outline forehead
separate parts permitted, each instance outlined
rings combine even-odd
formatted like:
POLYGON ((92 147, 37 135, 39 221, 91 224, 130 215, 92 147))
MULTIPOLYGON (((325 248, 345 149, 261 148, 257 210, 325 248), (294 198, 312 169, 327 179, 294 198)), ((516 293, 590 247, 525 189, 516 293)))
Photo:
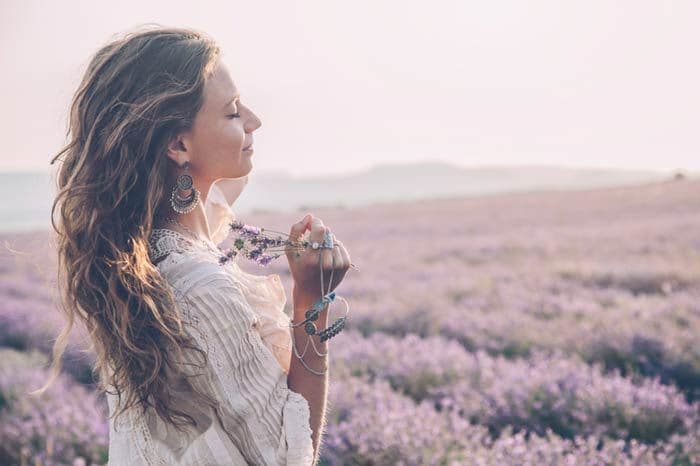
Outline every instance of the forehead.
POLYGON ((238 91, 227 67, 225 63, 219 58, 213 72, 209 77, 205 83, 204 90, 204 106, 210 109, 220 109, 229 102, 232 98, 238 94, 238 91))

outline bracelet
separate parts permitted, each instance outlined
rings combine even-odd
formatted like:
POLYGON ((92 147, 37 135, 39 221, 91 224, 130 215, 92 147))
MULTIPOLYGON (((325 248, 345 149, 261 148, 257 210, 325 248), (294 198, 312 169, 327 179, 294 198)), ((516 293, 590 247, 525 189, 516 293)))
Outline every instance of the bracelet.
POLYGON ((301 322, 295 324, 293 323, 290 325, 293 327, 297 327, 302 325, 308 322, 317 320, 318 316, 323 308, 329 303, 334 301, 336 295, 335 291, 319 298, 305 314, 306 319, 301 322))
MULTIPOLYGON (((325 342, 342 331, 345 325, 349 311, 349 303, 343 298, 336 295, 335 291, 325 294, 324 290, 322 250, 319 256, 319 267, 321 279, 322 296, 312 304, 314 305, 305 312, 305 320, 296 323, 290 322, 289 326, 291 330, 293 351, 295 355, 309 372, 320 376, 325 375, 328 371, 328 367, 323 371, 318 371, 308 366, 303 357, 306 353, 308 346, 310 340, 316 354, 322 357, 328 355, 328 352, 321 353, 316 348, 312 336, 318 335, 321 342, 325 342), (313 321, 317 320, 322 309, 335 301, 336 297, 342 300, 346 305, 346 310, 345 314, 323 330, 318 331, 313 321), (296 340, 294 336, 294 328, 304 325, 305 331, 308 336, 304 351, 300 355, 296 345, 296 340)), ((311 245, 315 249, 333 249, 335 246, 330 232, 326 231, 322 245, 315 242, 311 245)), ((332 283, 334 268, 334 258, 332 258, 332 264, 330 280, 330 285, 332 283)))
MULTIPOLYGON (((319 335, 321 343, 338 334, 344 327, 347 320, 347 316, 349 312, 349 303, 345 298, 338 296, 338 298, 344 302, 346 307, 346 311, 344 316, 340 318, 320 332, 315 332, 315 325, 312 329, 314 332, 310 333, 308 328, 305 328, 307 334, 311 335, 315 334, 319 335)), ((324 356, 328 354, 328 352, 323 353, 319 352, 315 345, 313 338, 309 337, 304 349, 300 355, 296 353, 298 357, 303 357, 307 351, 309 342, 310 340, 315 353, 319 356, 324 356)), ((298 327, 305 323, 308 320, 316 320, 318 316, 318 312, 314 316, 308 317, 304 321, 297 323, 291 323, 289 327, 298 327)), ((307 311, 308 316, 309 311, 307 311)))
MULTIPOLYGON (((308 338, 305 346, 304 351, 301 355, 298 352, 294 335, 294 333, 292 330, 292 342, 293 350, 297 358, 299 359, 306 369, 315 374, 320 376, 325 374, 328 370, 328 368, 321 372, 315 370, 309 367, 303 358, 304 354, 305 354, 308 347, 309 340, 311 341, 312 345, 314 345, 311 337, 308 338)), ((314 346, 314 349, 319 356, 325 356, 329 353, 327 352, 319 355, 314 346)))
POLYGON ((305 314, 306 319, 297 323, 291 323, 290 327, 296 328, 304 324, 306 333, 310 335, 316 334, 320 336, 322 342, 334 336, 342 330, 345 324, 347 316, 349 312, 349 305, 345 299, 341 297, 337 297, 346 304, 346 312, 344 316, 339 318, 325 329, 318 331, 313 321, 317 320, 318 316, 320 312, 326 304, 334 301, 336 296, 334 291, 317 301, 305 314))

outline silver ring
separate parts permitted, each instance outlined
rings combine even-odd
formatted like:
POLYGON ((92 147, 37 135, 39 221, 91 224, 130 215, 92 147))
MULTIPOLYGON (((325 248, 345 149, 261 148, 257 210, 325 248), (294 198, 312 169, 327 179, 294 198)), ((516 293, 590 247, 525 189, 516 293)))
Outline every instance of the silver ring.
POLYGON ((335 244, 334 240, 334 236, 330 231, 326 230, 324 235, 324 239, 322 247, 331 249, 334 248, 335 244))

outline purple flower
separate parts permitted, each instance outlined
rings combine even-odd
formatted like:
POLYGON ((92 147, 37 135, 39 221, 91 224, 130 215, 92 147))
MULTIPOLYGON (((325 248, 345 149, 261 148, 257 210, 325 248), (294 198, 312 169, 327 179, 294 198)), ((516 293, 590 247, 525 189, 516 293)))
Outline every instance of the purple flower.
POLYGON ((267 266, 274 258, 273 256, 267 255, 263 255, 258 258, 256 262, 260 265, 263 266, 267 266))
POLYGON ((241 229, 242 234, 248 236, 257 236, 261 233, 261 229, 257 227, 249 225, 244 225, 241 229))

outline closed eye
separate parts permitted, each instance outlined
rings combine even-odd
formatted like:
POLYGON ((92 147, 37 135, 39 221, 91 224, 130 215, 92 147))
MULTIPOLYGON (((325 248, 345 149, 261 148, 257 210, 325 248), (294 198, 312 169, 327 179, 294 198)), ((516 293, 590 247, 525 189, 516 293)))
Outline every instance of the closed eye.
POLYGON ((226 116, 231 119, 236 118, 240 118, 240 113, 237 113, 228 115, 226 116))

